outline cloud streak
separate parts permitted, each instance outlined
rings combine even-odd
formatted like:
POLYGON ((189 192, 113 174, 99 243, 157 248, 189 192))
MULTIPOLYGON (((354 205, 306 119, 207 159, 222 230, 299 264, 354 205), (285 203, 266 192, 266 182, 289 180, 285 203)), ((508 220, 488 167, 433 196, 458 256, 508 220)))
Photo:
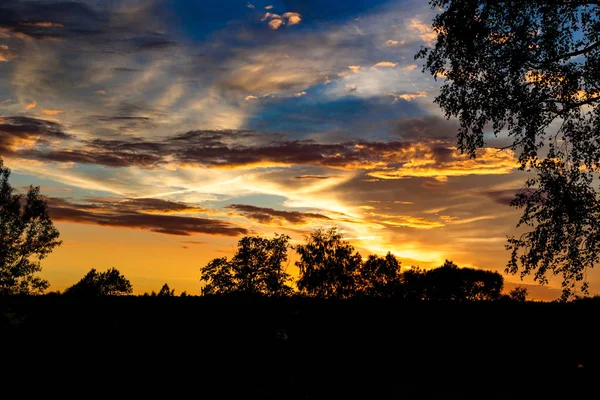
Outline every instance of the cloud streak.
POLYGON ((236 236, 248 234, 248 230, 225 221, 204 218, 170 215, 172 213, 197 213, 200 209, 179 203, 153 199, 95 199, 90 203, 75 203, 66 199, 48 198, 50 217, 56 221, 116 227, 141 229, 164 234, 182 236, 188 236, 196 234, 202 234, 228 236, 236 236))

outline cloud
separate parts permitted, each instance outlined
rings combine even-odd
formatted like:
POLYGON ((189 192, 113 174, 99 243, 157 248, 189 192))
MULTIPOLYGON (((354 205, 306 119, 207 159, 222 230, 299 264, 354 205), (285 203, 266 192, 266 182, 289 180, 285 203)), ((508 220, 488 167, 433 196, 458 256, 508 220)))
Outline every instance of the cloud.
POLYGON ((301 97, 306 95, 308 93, 304 91, 301 92, 299 92, 294 95, 296 97, 301 97))
POLYGON ((272 5, 268 5, 264 7, 266 8, 265 9, 269 10, 273 8, 273 6, 272 5))
POLYGON ((322 180, 331 178, 331 176, 317 175, 299 175, 301 176, 297 176, 293 177, 296 179, 303 180, 314 180, 312 179, 322 180))
POLYGON ((278 222, 281 223, 286 222, 298 225, 306 224, 311 220, 317 219, 320 220, 329 220, 330 218, 322 214, 294 211, 286 211, 276 210, 272 208, 258 207, 250 205, 233 204, 226 207, 227 208, 240 212, 240 214, 248 218, 264 224, 270 224, 274 222, 278 222))
POLYGON ((430 45, 434 42, 438 35, 432 30, 431 26, 417 19, 411 19, 409 24, 408 29, 416 32, 419 36, 426 44, 430 45))
POLYGON ((251 95, 247 95, 249 96, 246 96, 245 100, 247 101, 249 100, 253 100, 258 99, 258 97, 251 95))
POLYGON ((287 20, 287 25, 289 26, 298 24, 302 21, 301 16, 299 13, 293 12, 287 12, 283 14, 283 18, 287 20))
POLYGON ((63 28, 64 24, 58 22, 44 21, 39 21, 35 22, 21 22, 20 25, 34 27, 50 28, 55 27, 63 28))
POLYGON ((397 46, 402 45, 406 42, 403 41, 393 40, 388 40, 384 43, 388 46, 397 46))
POLYGON ((64 110, 56 109, 43 109, 42 112, 42 114, 50 116, 53 116, 58 115, 64 112, 64 110))
MULTIPOLYGON (((136 166, 140 168, 154 168, 171 165, 229 169, 240 168, 307 166, 317 166, 335 169, 368 171, 371 177, 383 179, 399 179, 409 177, 432 177, 442 180, 450 176, 508 174, 515 168, 514 154, 510 151, 502 151, 486 148, 480 150, 475 160, 461 154, 452 146, 445 142, 427 141, 416 142, 406 141, 380 142, 362 140, 336 143, 321 143, 311 140, 288 139, 278 134, 261 134, 256 132, 227 130, 215 131, 191 131, 161 140, 151 141, 136 138, 117 140, 96 139, 92 140, 78 140, 65 134, 60 125, 25 118, 30 125, 34 121, 52 129, 63 137, 73 139, 68 143, 76 145, 65 148, 43 146, 44 142, 35 141, 20 148, 19 143, 15 143, 12 150, 14 156, 48 162, 79 163, 117 167, 136 166)), ((14 129, 14 119, 0 126, 0 133, 14 129)))
POLYGON ((473 159, 461 154, 455 148, 437 148, 433 147, 426 150, 420 149, 425 152, 403 164, 401 168, 369 172, 370 176, 381 179, 399 179, 409 177, 431 177, 444 182, 449 177, 476 175, 502 175, 512 173, 517 167, 516 160, 513 152, 505 152, 494 149, 486 148, 479 149, 477 158, 473 159), (436 155, 441 150, 444 156, 436 155))
POLYGON ((348 67, 352 72, 356 73, 360 72, 361 66, 360 66, 350 65, 352 66, 348 66, 348 67))
POLYGON ((388 95, 393 97, 394 99, 393 104, 397 104, 399 98, 400 99, 407 101, 411 101, 417 98, 427 97, 427 93, 423 91, 422 92, 412 93, 394 94, 396 93, 388 93, 388 95))
POLYGON ((36 107, 37 106, 37 102, 35 101, 31 101, 25 106, 26 110, 32 109, 36 107))
POLYGON ((261 21, 269 21, 268 24, 272 30, 276 30, 282 26, 286 25, 291 26, 299 24, 302 20, 301 15, 295 12, 287 12, 283 14, 283 16, 274 13, 266 12, 261 19, 261 21))
POLYGON ((25 117, 0 117, 0 154, 12 154, 21 149, 42 148, 48 146, 57 139, 68 140, 73 138, 66 133, 61 125, 55 122, 25 117))
POLYGON ((248 2, 247 5, 248 8, 253 9, 256 7, 252 4, 253 3, 248 2))
POLYGON ((376 70, 378 67, 383 68, 392 68, 396 66, 398 64, 388 61, 381 61, 372 66, 371 69, 376 70))
POLYGON ((12 53, 7 45, 0 45, 0 62, 6 62, 10 61, 15 57, 14 53, 12 53))
POLYGON ((95 199, 95 202, 85 204, 72 202, 66 199, 48 198, 49 212, 52 219, 57 221, 117 227, 141 229, 171 235, 187 236, 200 233, 212 235, 233 236, 245 235, 249 233, 246 229, 225 221, 202 218, 168 215, 169 211, 195 210, 195 208, 187 208, 183 204, 153 199, 95 199))

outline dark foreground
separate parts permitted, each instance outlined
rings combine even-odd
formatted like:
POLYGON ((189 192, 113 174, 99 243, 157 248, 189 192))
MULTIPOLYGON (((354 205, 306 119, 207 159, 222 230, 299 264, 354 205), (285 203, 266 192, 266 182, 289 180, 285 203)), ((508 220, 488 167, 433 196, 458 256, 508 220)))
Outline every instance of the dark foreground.
POLYGON ((62 296, 0 298, 1 369, 0 398, 110 398, 242 398, 313 399, 317 398, 478 399, 567 399, 594 398, 599 392, 600 338, 597 320, 600 302, 572 303, 414 303, 383 301, 357 301, 341 302, 300 299, 273 300, 240 298, 149 298, 137 297, 79 300, 62 296))

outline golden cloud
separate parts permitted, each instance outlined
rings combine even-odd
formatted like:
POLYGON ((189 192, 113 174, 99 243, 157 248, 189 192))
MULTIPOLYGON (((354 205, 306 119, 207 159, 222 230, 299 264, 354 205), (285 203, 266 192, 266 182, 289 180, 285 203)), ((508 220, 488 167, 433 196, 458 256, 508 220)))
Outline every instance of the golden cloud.
POLYGON ((406 101, 411 101, 417 98, 426 97, 427 93, 423 91, 422 92, 412 93, 397 94, 393 93, 388 93, 388 95, 394 97, 393 105, 394 104, 398 103, 398 99, 402 99, 406 101))
POLYGON ((64 24, 63 23, 47 21, 39 21, 37 22, 21 22, 20 25, 27 26, 37 27, 50 28, 54 27, 63 28, 64 24))
POLYGON ((294 95, 296 97, 301 97, 307 94, 307 92, 303 91, 301 92, 299 92, 294 95))
POLYGON ((283 20, 279 19, 271 19, 271 20, 268 25, 273 30, 277 30, 280 26, 284 24, 283 20))
POLYGON ((291 25, 295 25, 300 23, 302 21, 301 16, 299 13, 293 12, 285 12, 287 13, 283 14, 283 18, 287 19, 287 24, 291 26, 291 25))
POLYGON ((10 61, 15 57, 13 53, 12 53, 7 45, 0 45, 0 62, 6 62, 10 61))
POLYGON ((352 72, 356 73, 360 72, 361 66, 351 65, 352 66, 348 66, 348 67, 352 72))
POLYGON ((26 106, 26 110, 32 109, 36 107, 37 106, 37 102, 36 101, 33 101, 29 102, 26 106))
POLYGON ((422 40, 428 44, 430 44, 438 37, 435 31, 427 24, 420 21, 416 19, 411 19, 408 29, 410 29, 417 32, 422 40))
POLYGON ((375 70, 375 69, 379 67, 388 68, 392 68, 396 66, 398 64, 388 61, 383 61, 376 63, 371 69, 375 70))
POLYGON ((64 110, 56 109, 43 109, 42 112, 44 115, 53 116, 60 114, 64 112, 64 110))
POLYGON ((245 100, 247 101, 249 100, 253 100, 258 99, 258 97, 251 95, 247 95, 249 96, 246 96, 245 100))
POLYGON ((388 40, 384 43, 388 46, 397 46, 402 45, 406 42, 403 41, 393 40, 388 40))
MULTIPOLYGON (((508 174, 518 167, 514 153, 510 150, 499 150, 487 148, 479 149, 476 158, 470 158, 454 148, 448 148, 451 154, 447 161, 438 161, 433 151, 422 146, 417 146, 411 150, 413 154, 408 162, 403 163, 401 167, 369 172, 369 176, 382 179, 400 179, 410 177, 428 177, 443 181, 450 177, 474 175, 499 175, 508 174)), ((408 157, 411 154, 403 154, 408 157)))

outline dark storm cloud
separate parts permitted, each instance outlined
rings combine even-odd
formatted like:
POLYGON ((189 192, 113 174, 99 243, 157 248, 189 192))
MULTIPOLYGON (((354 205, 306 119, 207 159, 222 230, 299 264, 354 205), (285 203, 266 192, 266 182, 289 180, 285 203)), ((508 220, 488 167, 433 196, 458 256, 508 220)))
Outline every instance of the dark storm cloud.
POLYGON ((276 210, 272 208, 260 207, 249 205, 233 204, 226 207, 226 208, 238 211, 244 216, 250 219, 263 223, 269 223, 275 220, 284 220, 293 224, 304 224, 313 219, 329 220, 329 218, 321 214, 295 211, 286 211, 276 210))
POLYGON ((54 198, 48 198, 50 216, 53 220, 107 226, 143 229, 165 234, 187 236, 198 233, 214 235, 233 236, 243 235, 249 233, 246 229, 224 221, 202 218, 160 214, 151 212, 189 211, 197 209, 183 204, 154 199, 126 199, 122 200, 110 199, 95 199, 94 203, 80 204, 64 199, 54 198))

